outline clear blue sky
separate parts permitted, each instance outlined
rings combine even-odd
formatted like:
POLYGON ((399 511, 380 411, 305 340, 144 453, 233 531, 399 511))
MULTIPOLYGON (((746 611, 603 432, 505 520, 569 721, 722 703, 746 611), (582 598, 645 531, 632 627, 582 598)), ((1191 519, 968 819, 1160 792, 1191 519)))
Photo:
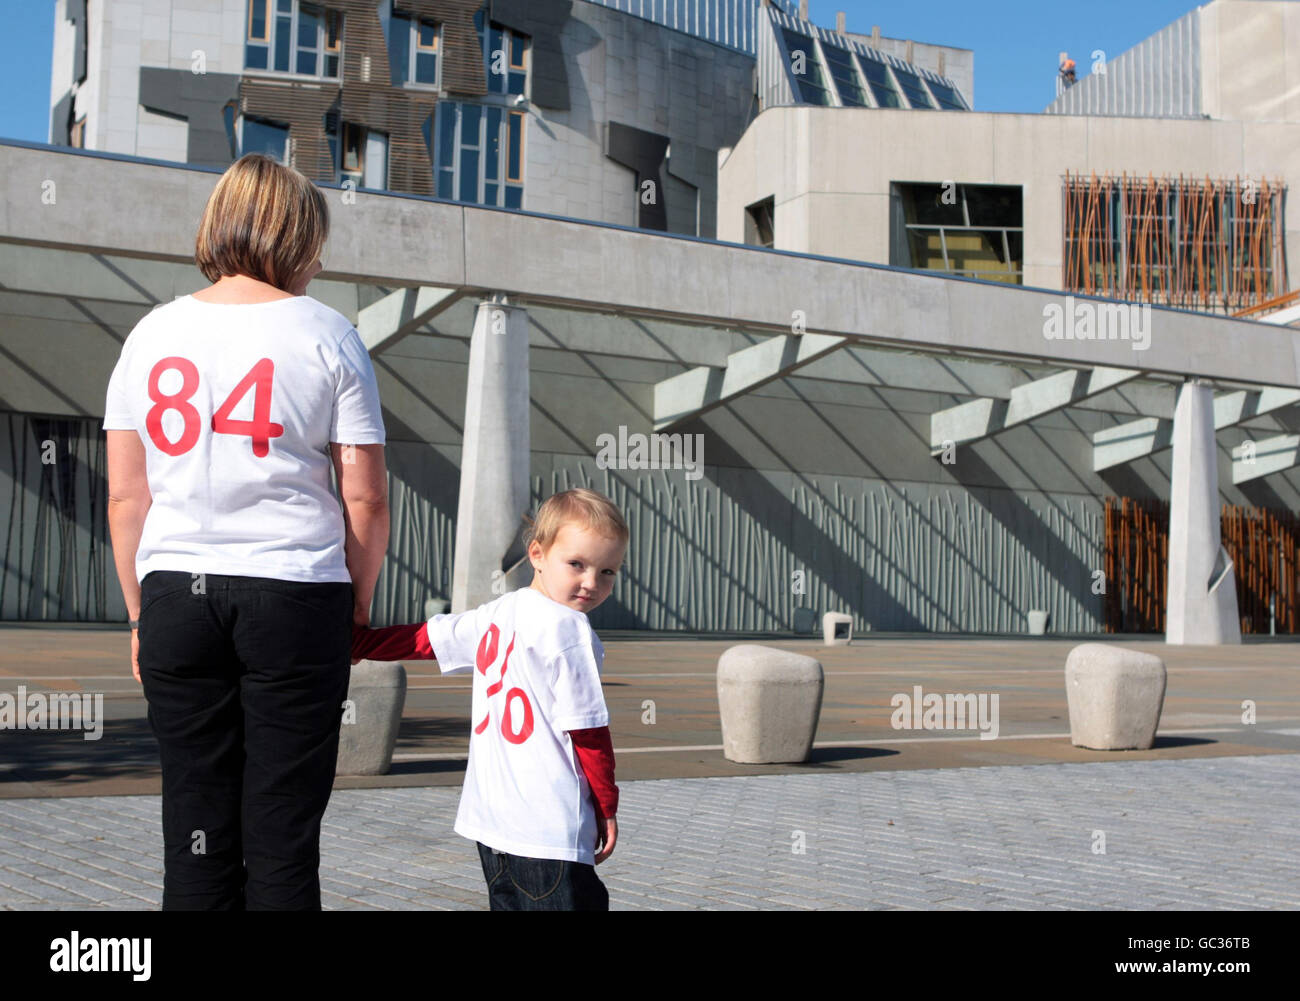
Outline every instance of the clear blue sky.
MULTIPOLYGON (((848 13, 848 30, 867 34, 876 23, 886 36, 969 48, 975 52, 975 97, 977 110, 1039 112, 1053 99, 1057 54, 1064 49, 1077 60, 1082 77, 1091 65, 1091 52, 1101 48, 1111 59, 1198 5, 1190 0, 906 0, 810 0, 810 15, 815 24, 833 28, 838 9, 848 13)), ((0 91, 7 97, 0 105, 0 136, 44 142, 48 135, 54 0, 0 0, 5 17, 0 46, 0 91)))

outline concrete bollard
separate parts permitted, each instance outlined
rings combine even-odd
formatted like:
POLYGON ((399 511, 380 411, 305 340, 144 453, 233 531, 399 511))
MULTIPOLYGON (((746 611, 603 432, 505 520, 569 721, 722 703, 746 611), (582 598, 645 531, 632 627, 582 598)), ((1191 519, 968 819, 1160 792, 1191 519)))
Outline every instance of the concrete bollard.
POLYGON ((821 663, 810 657, 760 645, 738 645, 725 650, 718 662, 717 685, 724 755, 729 760, 741 763, 795 763, 807 760, 815 735, 821 707, 824 682, 821 663))
POLYGON ((336 775, 385 775, 390 769, 404 705, 407 683, 405 669, 401 663, 363 660, 352 666, 347 701, 343 707, 336 775))
POLYGON ((1073 648, 1066 659, 1065 675, 1072 745, 1099 750, 1150 749, 1153 745, 1161 713, 1167 678, 1165 665, 1159 656, 1107 644, 1087 643, 1073 648))
POLYGON ((1048 618, 1048 612, 1044 610, 1030 610, 1027 614, 1028 631, 1030 635, 1034 635, 1038 636, 1045 635, 1048 618))
POLYGON ((853 623, 852 617, 844 613, 828 612, 823 617, 823 637, 825 646, 849 645, 852 641, 853 623))

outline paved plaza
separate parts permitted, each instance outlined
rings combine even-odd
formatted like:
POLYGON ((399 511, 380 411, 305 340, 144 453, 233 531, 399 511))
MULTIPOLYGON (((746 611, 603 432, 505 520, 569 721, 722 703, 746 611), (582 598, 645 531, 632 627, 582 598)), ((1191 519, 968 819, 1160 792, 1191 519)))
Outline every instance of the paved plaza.
MULTIPOLYGON (((826 673, 824 705, 813 755, 804 765, 745 766, 723 758, 716 703, 716 658, 737 639, 662 640, 607 636, 605 684, 618 760, 620 840, 614 856, 599 868, 616 909, 1240 909, 1300 907, 1300 862, 1289 848, 1300 820, 1300 647, 1293 643, 1248 643, 1239 647, 1170 647, 1141 636, 1115 640, 1164 657, 1170 677, 1157 745, 1143 752, 1092 752, 1070 745, 1062 666, 1076 639, 876 637, 835 649, 802 638, 763 641, 820 658, 826 673), (1001 707, 998 739, 981 741, 978 733, 897 730, 891 724, 891 696, 918 685, 927 691, 997 693, 1001 707)), ((0 629, 0 689, 103 694, 105 722, 99 741, 66 732, 0 730, 0 909, 156 908, 163 882, 157 760, 138 687, 122 667, 128 636, 119 630, 17 628, 0 629)), ((468 681, 414 662, 394 767, 388 776, 339 779, 323 825, 323 904, 330 909, 484 909, 486 896, 474 846, 452 832, 469 731, 468 681)))
MULTIPOLYGON (((1290 848, 1300 816, 1300 755, 998 767, 825 775, 791 775, 635 781, 623 784, 618 849, 599 871, 610 889, 612 909, 1228 909, 1300 907, 1300 860, 1290 848)), ((5 803, 0 828, 0 906, 11 909, 155 908, 161 897, 160 800, 155 796, 16 799, 5 803)), ((474 846, 452 832, 458 792, 448 788, 337 790, 325 819, 322 846, 323 904, 328 909, 484 909, 487 900, 474 846)))

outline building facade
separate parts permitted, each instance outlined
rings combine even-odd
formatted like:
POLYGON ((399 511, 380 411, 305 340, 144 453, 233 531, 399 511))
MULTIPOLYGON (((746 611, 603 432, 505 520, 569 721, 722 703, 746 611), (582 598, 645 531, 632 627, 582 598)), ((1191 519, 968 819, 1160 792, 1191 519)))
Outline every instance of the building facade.
MULTIPOLYGON (((320 183, 408 193, 707 237, 716 235, 718 153, 735 143, 762 104, 794 100, 783 72, 756 92, 755 67, 799 24, 786 5, 748 0, 492 0, 113 0, 57 0, 50 142, 221 168, 246 151, 264 152, 293 165, 320 183)), ((942 82, 935 72, 884 55, 903 73, 942 82)), ((969 57, 951 49, 962 78, 974 81, 969 57)), ((934 62, 949 50, 923 45, 920 57, 934 62)))
MULTIPOLYGON (((1288 248, 1294 229, 1285 195, 1296 143, 1291 120, 1090 114, 990 115, 974 109, 971 53, 815 26, 788 5, 699 2, 312 4, 65 1, 59 6, 51 138, 96 150, 0 148, 15 183, 58 180, 62 212, 81 213, 57 247, 37 214, 22 232, 0 231, 0 319, 12 365, 0 368, 0 503, 8 514, 0 618, 48 620, 121 618, 103 518, 103 390, 127 332, 150 308, 203 285, 176 220, 198 213, 194 195, 250 143, 285 158, 333 189, 341 245, 311 293, 351 318, 371 346, 387 426, 393 535, 373 610, 376 622, 416 621, 430 598, 451 598, 472 338, 482 290, 501 273, 524 276, 500 289, 528 316, 532 502, 579 483, 612 495, 633 527, 627 570, 594 621, 599 628, 787 631, 820 611, 850 611, 860 630, 1023 632, 1028 609, 1048 610, 1053 631, 1093 635, 1116 625, 1150 629, 1161 582, 1145 549, 1135 579, 1130 542, 1159 546, 1158 507, 1171 498, 1170 429, 1186 372, 1214 379, 1201 330, 1223 331, 1224 357, 1295 357, 1279 328, 1222 318, 1238 304, 1287 288, 1283 266, 1216 306, 1154 299, 1156 308, 1149 352, 1067 350, 1043 337, 1042 304, 1063 303, 1071 281, 1128 294, 1162 273, 1141 247, 1178 246, 1189 203, 1261 248, 1266 219, 1288 248), (602 463, 600 440, 661 430, 704 443, 696 469, 602 463), (472 293, 391 338, 379 320, 396 296, 462 283, 475 265, 472 293), (1195 189, 1256 180, 1256 213, 1226 216, 1221 189, 1195 189), (1067 206, 1078 203, 1116 228, 1069 231, 1067 206), (1165 192, 1124 188, 1124 174, 1185 180, 1165 192), (1020 347, 1009 361, 990 341, 1013 332, 1020 347), (76 200, 93 183, 103 192, 99 211, 76 200), (960 442, 950 464, 935 429, 960 442), (1000 303, 994 322, 975 303, 1000 303), (1147 215, 1146 244, 1130 236, 1147 215), (1099 594, 1098 572, 1119 583, 1099 594)), ((1239 365, 1214 402, 1220 501, 1247 515, 1300 510, 1300 394, 1239 365), (1252 469, 1239 453, 1255 442, 1262 458, 1252 469)))

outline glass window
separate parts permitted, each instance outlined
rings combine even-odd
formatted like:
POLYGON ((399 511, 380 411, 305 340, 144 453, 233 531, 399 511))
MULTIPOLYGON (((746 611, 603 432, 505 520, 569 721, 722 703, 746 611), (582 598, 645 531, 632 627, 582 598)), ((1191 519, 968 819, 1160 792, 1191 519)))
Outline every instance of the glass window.
POLYGON ((847 106, 866 107, 868 103, 859 81, 850 52, 835 46, 823 43, 822 49, 826 57, 829 72, 834 82, 842 104, 847 106))
MULTIPOLYGON (((503 108, 489 106, 486 112, 486 119, 484 174, 485 180, 494 182, 499 179, 500 169, 501 128, 503 108)), ((495 204, 497 199, 487 196, 485 200, 491 204, 495 204)))
POLYGON ((890 264, 1012 284, 1023 283, 1023 189, 1009 186, 970 186, 950 184, 896 183, 891 186, 891 228, 894 236, 891 242, 890 264))
POLYGON ((335 77, 339 75, 343 21, 342 14, 309 4, 300 4, 293 0, 276 0, 273 6, 269 0, 250 0, 247 41, 245 48, 245 67, 251 69, 272 70, 314 76, 321 75, 335 77))
POLYGON ((523 113, 511 111, 509 118, 508 159, 507 180, 516 183, 522 182, 523 141, 523 113))
POLYGON ((387 44, 389 53, 391 82, 396 86, 406 83, 417 83, 434 85, 438 83, 438 64, 441 46, 441 28, 436 22, 419 18, 412 15, 394 10, 389 20, 387 44))
POLYGON ((522 95, 527 93, 527 61, 528 39, 503 26, 491 22, 484 30, 481 17, 476 19, 483 51, 489 92, 508 95, 522 95))
POLYGON ((439 44, 439 33, 436 25, 428 21, 421 21, 417 23, 416 54, 414 80, 422 83, 437 84, 437 67, 439 44))
POLYGON ((888 67, 882 62, 871 57, 859 55, 859 63, 878 108, 903 108, 902 101, 891 80, 888 67))
POLYGON ((391 82, 394 86, 401 85, 409 78, 411 50, 411 20, 409 16, 394 12, 390 18, 387 44, 389 57, 391 82))
POLYGON ((383 133, 371 130, 367 131, 363 172, 363 183, 365 187, 377 190, 384 190, 388 188, 387 158, 387 136, 383 133))
POLYGON ((504 108, 498 105, 482 105, 464 102, 441 101, 437 106, 437 147, 433 155, 436 194, 441 198, 454 198, 461 201, 514 208, 522 207, 525 113, 504 108))
POLYGON ((955 88, 945 83, 940 83, 930 80, 927 82, 930 90, 938 102, 941 108, 945 110, 968 110, 960 95, 955 88))
POLYGON ((290 53, 292 37, 291 31, 292 21, 291 13, 277 14, 275 26, 275 52, 274 67, 276 71, 288 72, 290 64, 290 53))
POLYGON ((311 8, 304 6, 300 10, 298 19, 296 73, 314 75, 318 73, 320 37, 323 24, 323 19, 319 13, 311 8))
POLYGON ((479 172, 479 150, 466 148, 462 146, 460 166, 460 180, 458 201, 475 203, 479 201, 478 194, 479 172))
POLYGON ((827 90, 815 47, 811 39, 803 35, 783 29, 783 34, 788 55, 788 66, 795 83, 796 97, 805 103, 827 106, 833 103, 827 90))
POLYGON ((269 26, 267 16, 267 0, 250 0, 249 9, 249 18, 248 41, 269 42, 269 26))
POLYGON ((245 117, 242 124, 241 156, 250 153, 261 153, 269 156, 282 163, 286 162, 288 147, 289 129, 286 125, 245 117))
POLYGON ((919 76, 909 71, 895 66, 894 74, 913 108, 920 109, 933 109, 934 105, 919 76))

